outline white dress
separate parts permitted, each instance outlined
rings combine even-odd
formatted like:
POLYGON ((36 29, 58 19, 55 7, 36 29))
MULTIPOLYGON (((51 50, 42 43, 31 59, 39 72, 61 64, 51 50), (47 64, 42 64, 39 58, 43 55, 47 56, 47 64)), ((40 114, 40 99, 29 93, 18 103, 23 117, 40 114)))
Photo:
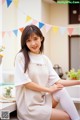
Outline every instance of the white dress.
POLYGON ((52 98, 51 94, 47 93, 34 91, 29 89, 25 88, 24 84, 26 84, 30 82, 34 82, 42 86, 48 87, 52 85, 57 81, 60 79, 56 72, 54 70, 50 61, 45 55, 41 54, 37 54, 29 53, 30 59, 29 70, 26 71, 26 73, 24 73, 24 57, 22 53, 19 53, 16 58, 15 63, 15 79, 16 95, 17 111, 17 116, 19 120, 50 120, 52 109, 52 98))

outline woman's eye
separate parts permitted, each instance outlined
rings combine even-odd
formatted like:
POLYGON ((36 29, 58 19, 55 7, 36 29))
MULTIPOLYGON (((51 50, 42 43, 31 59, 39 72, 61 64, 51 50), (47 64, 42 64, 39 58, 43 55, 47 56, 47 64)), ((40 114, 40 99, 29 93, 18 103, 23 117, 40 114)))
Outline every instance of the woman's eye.
POLYGON ((38 38, 34 38, 35 41, 39 39, 38 38))
POLYGON ((30 40, 27 40, 27 42, 30 42, 30 40))

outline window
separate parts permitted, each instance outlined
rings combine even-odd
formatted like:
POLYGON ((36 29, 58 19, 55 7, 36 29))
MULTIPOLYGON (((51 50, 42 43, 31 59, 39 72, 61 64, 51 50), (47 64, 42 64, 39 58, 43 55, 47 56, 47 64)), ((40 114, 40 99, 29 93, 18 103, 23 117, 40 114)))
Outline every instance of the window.
POLYGON ((80 69, 80 35, 74 35, 70 37, 69 38, 69 69, 70 69, 74 68, 75 70, 80 69))

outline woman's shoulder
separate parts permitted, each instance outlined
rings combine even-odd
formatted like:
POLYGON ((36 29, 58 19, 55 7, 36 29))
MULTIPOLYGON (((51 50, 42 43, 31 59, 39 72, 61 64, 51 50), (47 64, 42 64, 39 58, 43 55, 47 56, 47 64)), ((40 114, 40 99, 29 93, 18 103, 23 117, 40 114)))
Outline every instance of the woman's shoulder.
POLYGON ((23 57, 23 53, 22 52, 18 52, 16 55, 16 57, 23 57))
POLYGON ((43 54, 43 57, 47 63, 50 63, 50 60, 48 56, 43 54))
POLYGON ((51 61, 49 57, 45 55, 43 55, 45 61, 49 68, 50 66, 52 69, 52 65, 53 66, 51 61))
POLYGON ((22 52, 18 52, 16 55, 15 59, 17 60, 24 59, 24 56, 22 52))

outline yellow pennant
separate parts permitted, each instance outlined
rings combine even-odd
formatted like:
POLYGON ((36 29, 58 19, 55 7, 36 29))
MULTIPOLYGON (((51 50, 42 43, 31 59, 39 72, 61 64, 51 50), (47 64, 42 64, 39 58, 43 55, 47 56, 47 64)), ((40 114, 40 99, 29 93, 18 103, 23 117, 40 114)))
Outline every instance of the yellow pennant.
POLYGON ((59 28, 59 27, 56 26, 51 29, 55 32, 58 32, 59 28))
POLYGON ((13 0, 14 3, 17 8, 18 6, 19 1, 17 0, 13 0))
POLYGON ((29 16, 26 17, 26 22, 28 22, 33 19, 29 16))

